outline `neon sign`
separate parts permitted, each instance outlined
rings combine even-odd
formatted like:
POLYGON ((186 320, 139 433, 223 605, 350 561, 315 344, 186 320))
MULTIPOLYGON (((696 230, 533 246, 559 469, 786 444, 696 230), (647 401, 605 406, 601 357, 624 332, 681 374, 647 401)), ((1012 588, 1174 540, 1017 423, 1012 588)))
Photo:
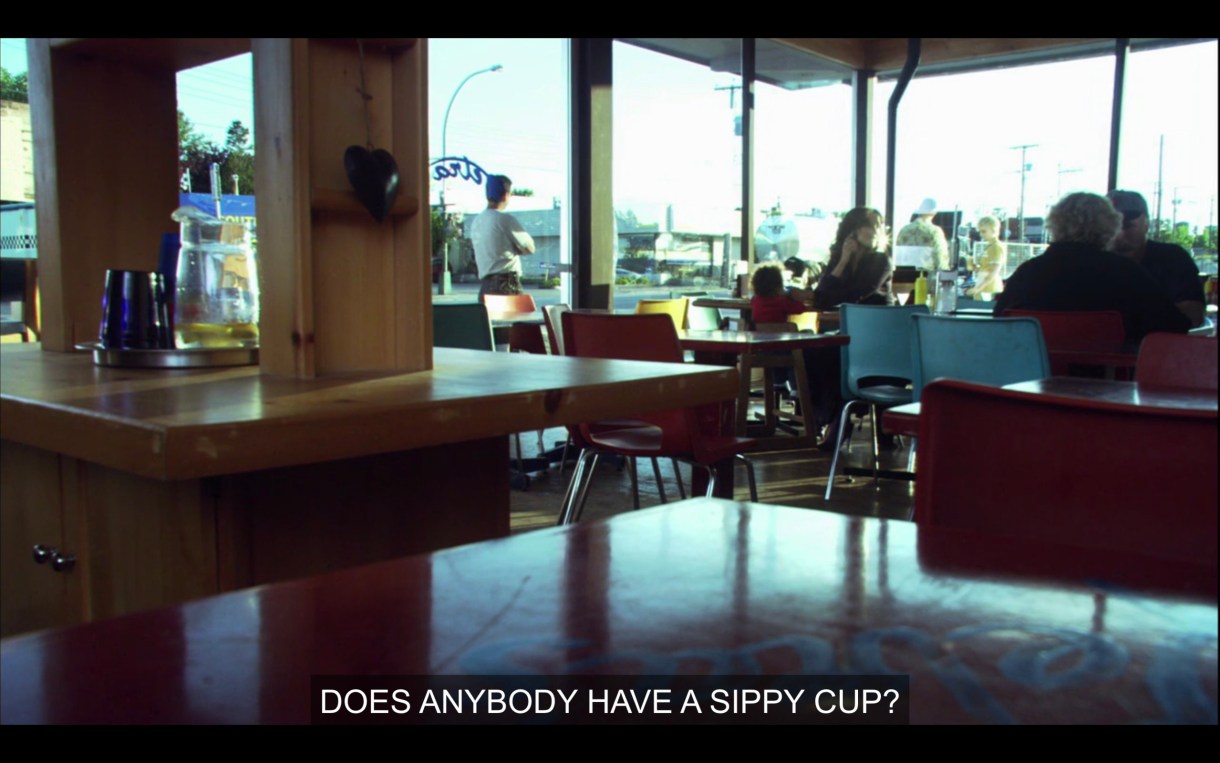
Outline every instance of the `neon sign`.
POLYGON ((439 181, 449 178, 457 178, 470 181, 481 185, 487 174, 484 169, 464 156, 452 157, 435 158, 430 164, 433 179, 439 181))

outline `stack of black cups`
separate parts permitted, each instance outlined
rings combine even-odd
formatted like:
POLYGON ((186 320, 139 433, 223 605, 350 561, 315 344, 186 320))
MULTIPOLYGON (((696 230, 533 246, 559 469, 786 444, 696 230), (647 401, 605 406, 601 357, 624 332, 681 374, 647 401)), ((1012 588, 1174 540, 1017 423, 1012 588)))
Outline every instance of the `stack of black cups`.
POLYGON ((174 339, 171 321, 172 313, 164 276, 159 273, 125 270, 108 270, 106 274, 102 316, 99 338, 102 346, 108 349, 174 349, 174 339))

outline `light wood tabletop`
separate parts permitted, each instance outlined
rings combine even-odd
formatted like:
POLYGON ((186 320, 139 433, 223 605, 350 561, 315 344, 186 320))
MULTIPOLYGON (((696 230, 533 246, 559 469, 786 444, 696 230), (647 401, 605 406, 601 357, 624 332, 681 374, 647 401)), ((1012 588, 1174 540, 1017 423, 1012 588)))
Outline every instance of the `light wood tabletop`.
POLYGON ((310 380, 262 375, 257 367, 180 371, 97 368, 86 354, 41 352, 37 345, 6 345, 3 351, 4 372, 0 384, 0 437, 161 480, 191 478, 413 449, 673 407, 721 401, 737 395, 737 371, 731 368, 436 349, 434 369, 416 373, 351 373, 310 380))

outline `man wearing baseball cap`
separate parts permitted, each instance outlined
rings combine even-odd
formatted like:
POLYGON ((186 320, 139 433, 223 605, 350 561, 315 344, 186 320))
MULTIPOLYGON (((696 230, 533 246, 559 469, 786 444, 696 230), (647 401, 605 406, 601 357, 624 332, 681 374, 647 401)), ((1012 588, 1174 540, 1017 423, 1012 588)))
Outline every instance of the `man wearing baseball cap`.
POLYGON ((931 247, 931 264, 934 270, 950 270, 950 254, 944 231, 932 222, 937 210, 937 202, 932 198, 925 198, 913 214, 913 220, 899 231, 894 243, 900 246, 914 246, 931 247))
POLYGON ((1178 309, 1189 318, 1193 326, 1202 325, 1205 311, 1204 296, 1197 266, 1189 253, 1178 245, 1148 240, 1149 222, 1147 202, 1142 195, 1134 191, 1114 190, 1107 195, 1114 208, 1123 215, 1122 229, 1112 244, 1113 251, 1138 262, 1173 301, 1178 309))

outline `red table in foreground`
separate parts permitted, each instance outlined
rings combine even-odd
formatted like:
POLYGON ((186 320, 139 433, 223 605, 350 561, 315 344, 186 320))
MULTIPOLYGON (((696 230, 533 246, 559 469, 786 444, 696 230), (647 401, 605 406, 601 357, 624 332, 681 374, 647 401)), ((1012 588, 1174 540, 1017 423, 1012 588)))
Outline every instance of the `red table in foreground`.
MULTIPOLYGON (((1006 385, 1005 389, 1033 394, 1135 406, 1189 410, 1218 411, 1217 392, 1145 386, 1133 382, 1073 377, 1051 377, 1006 385)), ((892 434, 919 436, 920 402, 889 408, 883 415, 883 429, 892 434)))
MULTIPOLYGON (((679 339, 683 349, 701 353, 715 353, 737 355, 740 386, 736 410, 735 433, 739 436, 756 436, 747 429, 752 369, 766 362, 766 355, 787 352, 796 377, 793 384, 798 393, 802 417, 814 411, 803 350, 844 346, 851 340, 846 335, 798 332, 724 331, 685 331, 679 332, 679 339)), ((771 436, 774 432, 770 390, 765 390, 767 406, 767 431, 757 437, 760 451, 817 447, 817 427, 802 426, 802 432, 798 437, 771 436)))
POLYGON ((1148 386, 1130 382, 1072 377, 1052 377, 1046 379, 1036 380, 1006 385, 1005 389, 1028 393, 1144 407, 1169 408, 1208 411, 1217 411, 1217 390, 1203 391, 1148 386))
POLYGON ((925 723, 1216 723, 1216 566, 1202 566, 807 510, 698 499, 600 521, 546 530, 296 581, 249 589, 165 609, 0 641, 0 720, 6 723, 306 723, 311 719, 311 676, 618 674, 647 676, 756 674, 776 676, 910 674, 910 720, 925 723))

